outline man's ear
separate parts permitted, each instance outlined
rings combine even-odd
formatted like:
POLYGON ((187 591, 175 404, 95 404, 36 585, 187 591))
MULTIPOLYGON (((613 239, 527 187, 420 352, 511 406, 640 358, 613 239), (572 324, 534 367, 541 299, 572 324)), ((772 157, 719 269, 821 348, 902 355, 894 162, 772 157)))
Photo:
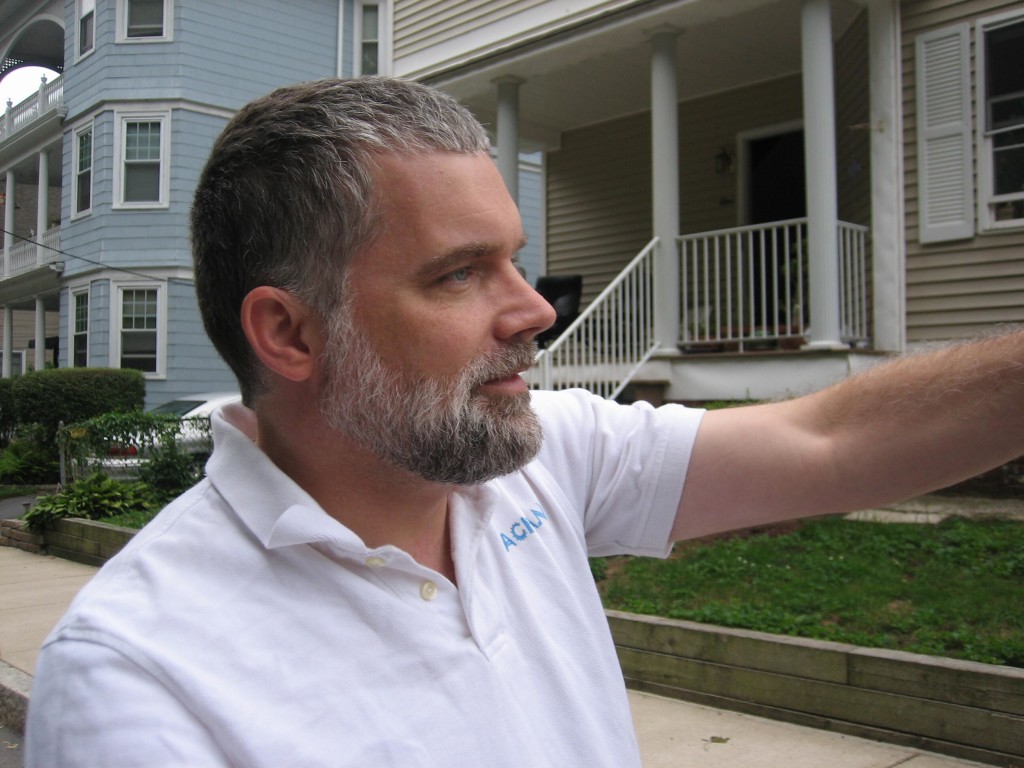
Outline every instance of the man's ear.
POLYGON ((248 341, 257 357, 270 370, 291 381, 303 381, 313 375, 316 360, 321 350, 320 320, 312 310, 287 291, 269 286, 260 286, 250 291, 244 299, 241 310, 241 322, 248 341))

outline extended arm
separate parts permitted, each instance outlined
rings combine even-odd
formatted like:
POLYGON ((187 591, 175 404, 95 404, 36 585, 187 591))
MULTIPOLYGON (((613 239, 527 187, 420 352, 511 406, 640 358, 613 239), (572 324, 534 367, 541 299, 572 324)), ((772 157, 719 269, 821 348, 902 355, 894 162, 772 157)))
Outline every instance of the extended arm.
POLYGON ((816 393, 790 401, 708 412, 698 434, 673 534, 674 540, 808 516, 844 512, 907 498, 958 482, 1024 454, 1024 332, 1016 331, 998 337, 896 359, 816 393))

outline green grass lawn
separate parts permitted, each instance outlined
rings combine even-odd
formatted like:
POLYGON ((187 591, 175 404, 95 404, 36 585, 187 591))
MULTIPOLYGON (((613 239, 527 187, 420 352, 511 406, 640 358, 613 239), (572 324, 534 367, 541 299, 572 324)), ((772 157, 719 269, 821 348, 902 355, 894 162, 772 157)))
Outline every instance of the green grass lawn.
POLYGON ((605 573, 599 584, 607 608, 720 625, 1007 665, 1024 667, 1024 522, 952 518, 938 525, 865 523, 832 518, 808 522, 784 533, 751 534, 677 545, 671 559, 617 558, 595 563, 595 571, 605 573))

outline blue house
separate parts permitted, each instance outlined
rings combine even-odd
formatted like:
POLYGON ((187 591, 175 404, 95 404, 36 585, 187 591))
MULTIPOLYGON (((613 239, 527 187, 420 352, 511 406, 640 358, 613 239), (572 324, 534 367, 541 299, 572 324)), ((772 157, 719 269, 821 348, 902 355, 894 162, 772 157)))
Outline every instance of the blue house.
MULTIPOLYGON (((335 75, 350 76, 388 71, 388 8, 358 0, 296 0, 285 4, 271 0, 5 0, 0 3, 0 75, 24 65, 46 66, 57 74, 28 99, 8 106, 0 121, 0 169, 4 182, 1 211, 4 227, 0 304, 3 308, 2 374, 6 377, 47 365, 137 368, 147 379, 147 406, 199 391, 235 388, 234 378, 205 336, 196 306, 188 234, 188 213, 195 184, 216 135, 238 107, 282 84, 335 75)), ((535 198, 540 192, 535 160, 524 154, 524 189, 535 198)), ((541 272, 538 256, 523 259, 531 280, 541 272)), ((532 222, 540 219, 539 205, 531 204, 532 222)))

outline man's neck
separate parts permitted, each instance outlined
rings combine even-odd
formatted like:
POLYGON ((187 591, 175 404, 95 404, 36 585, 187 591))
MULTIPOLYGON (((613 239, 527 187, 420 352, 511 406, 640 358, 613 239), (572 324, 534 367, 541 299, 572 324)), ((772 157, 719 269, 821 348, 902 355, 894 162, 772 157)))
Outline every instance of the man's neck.
POLYGON ((405 551, 423 566, 434 569, 454 582, 455 576, 451 552, 448 513, 449 486, 430 482, 416 475, 393 466, 336 432, 327 429, 314 417, 305 425, 293 418, 283 423, 263 410, 257 413, 259 428, 258 444, 274 463, 317 501, 326 512, 358 535, 369 549, 391 544, 405 551))

